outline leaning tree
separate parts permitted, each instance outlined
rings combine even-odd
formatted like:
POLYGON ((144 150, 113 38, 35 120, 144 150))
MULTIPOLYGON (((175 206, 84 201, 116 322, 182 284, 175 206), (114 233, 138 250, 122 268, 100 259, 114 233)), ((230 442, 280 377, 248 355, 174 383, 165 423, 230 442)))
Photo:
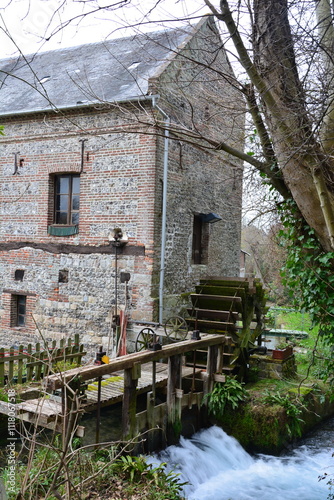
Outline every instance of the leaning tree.
POLYGON ((280 0, 262 0, 230 2, 222 0, 218 9, 209 0, 205 0, 215 17, 221 22, 233 45, 236 57, 244 72, 238 83, 240 90, 244 94, 260 146, 260 154, 248 160, 261 174, 279 196, 277 203, 285 228, 284 235, 289 254, 285 271, 287 280, 301 305, 307 308, 331 341, 334 315, 333 271, 334 261, 334 62, 334 34, 333 17, 334 3, 329 0, 296 1, 280 0))

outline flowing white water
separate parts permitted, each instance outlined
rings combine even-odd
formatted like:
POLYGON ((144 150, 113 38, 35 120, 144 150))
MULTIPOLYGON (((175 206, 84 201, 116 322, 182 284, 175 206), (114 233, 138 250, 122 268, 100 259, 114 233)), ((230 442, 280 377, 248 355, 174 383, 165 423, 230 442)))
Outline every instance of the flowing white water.
POLYGON ((167 462, 168 468, 180 473, 180 482, 190 482, 184 489, 184 495, 189 500, 326 500, 329 493, 329 488, 326 480, 319 481, 318 477, 325 472, 329 474, 334 473, 334 461, 332 457, 333 427, 320 439, 306 441, 287 456, 277 457, 261 455, 255 457, 248 454, 235 439, 229 436, 221 429, 215 426, 208 429, 200 431, 190 439, 181 438, 179 445, 169 447, 158 455, 150 458, 151 463, 167 462))

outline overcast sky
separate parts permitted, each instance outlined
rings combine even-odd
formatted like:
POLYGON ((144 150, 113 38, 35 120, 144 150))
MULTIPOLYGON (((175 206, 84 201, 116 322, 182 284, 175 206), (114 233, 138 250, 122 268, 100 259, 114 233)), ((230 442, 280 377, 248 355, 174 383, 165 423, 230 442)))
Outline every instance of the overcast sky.
MULTIPOLYGON (((17 53, 17 47, 25 54, 54 49, 86 43, 100 41, 106 38, 130 35, 138 28, 134 27, 131 32, 126 26, 140 22, 144 22, 140 29, 145 30, 160 29, 164 26, 173 26, 171 22, 166 23, 165 20, 176 20, 186 18, 190 15, 195 17, 208 13, 208 9, 204 4, 204 0, 164 0, 158 7, 152 8, 157 4, 157 0, 128 0, 127 4, 112 11, 101 10, 84 18, 81 16, 85 11, 85 3, 78 0, 67 0, 66 6, 58 8, 63 2, 59 0, 0 0, 0 58, 5 58, 17 53), (156 22, 149 24, 148 19, 156 22), (44 40, 52 35, 49 41, 44 40), (146 15, 151 11, 150 18, 146 15)), ((94 0, 89 5, 91 11, 93 7, 110 5, 114 0, 94 0)))

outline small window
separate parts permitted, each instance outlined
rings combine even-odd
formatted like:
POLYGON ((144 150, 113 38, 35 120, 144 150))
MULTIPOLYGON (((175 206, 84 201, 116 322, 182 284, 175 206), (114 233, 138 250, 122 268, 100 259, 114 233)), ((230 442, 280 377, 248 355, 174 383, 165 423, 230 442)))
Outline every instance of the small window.
POLYGON ((21 269, 16 269, 18 270, 15 270, 14 276, 14 280, 17 281, 23 281, 25 271, 21 269))
POLYGON ((11 306, 11 326, 14 327, 20 327, 25 326, 26 322, 26 296, 24 295, 12 295, 11 306))
POLYGON ((202 215, 194 215, 193 226, 192 252, 192 263, 196 265, 197 264, 207 264, 208 260, 208 252, 209 232, 208 225, 203 220, 202 215))
POLYGON ((59 275, 58 279, 59 283, 68 283, 68 270, 59 270, 59 275))
POLYGON ((54 224, 65 225, 78 225, 79 223, 80 186, 80 176, 76 174, 68 174, 64 175, 59 175, 55 176, 55 201, 54 220, 54 224))

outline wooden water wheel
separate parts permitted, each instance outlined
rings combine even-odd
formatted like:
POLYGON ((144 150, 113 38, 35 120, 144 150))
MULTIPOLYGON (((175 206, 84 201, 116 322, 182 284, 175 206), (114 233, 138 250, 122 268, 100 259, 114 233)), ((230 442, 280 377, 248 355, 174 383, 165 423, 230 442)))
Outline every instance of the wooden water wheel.
POLYGON ((259 279, 215 277, 202 280, 196 288, 196 293, 190 294, 192 306, 188 308, 188 316, 187 321, 191 328, 208 333, 221 333, 231 336, 233 341, 230 348, 223 354, 224 358, 223 362, 224 372, 238 374, 242 379, 248 364, 249 352, 256 347, 255 342, 259 339, 264 328, 264 317, 266 310, 266 302, 265 291, 259 279))

